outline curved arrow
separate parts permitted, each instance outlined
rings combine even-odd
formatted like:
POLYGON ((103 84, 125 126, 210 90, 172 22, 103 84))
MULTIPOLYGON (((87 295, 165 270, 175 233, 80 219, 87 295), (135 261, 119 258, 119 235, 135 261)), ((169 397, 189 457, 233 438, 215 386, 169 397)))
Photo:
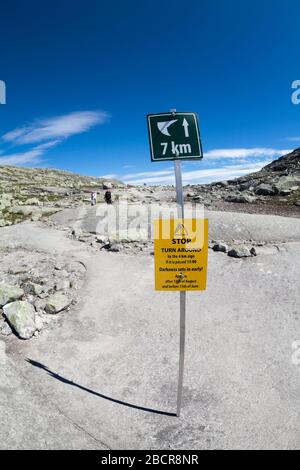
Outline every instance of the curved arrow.
POLYGON ((176 122, 177 122, 177 118, 176 120, 172 120, 164 122, 158 122, 157 125, 158 128, 161 133, 165 135, 170 136, 168 129, 169 127, 170 126, 176 122))

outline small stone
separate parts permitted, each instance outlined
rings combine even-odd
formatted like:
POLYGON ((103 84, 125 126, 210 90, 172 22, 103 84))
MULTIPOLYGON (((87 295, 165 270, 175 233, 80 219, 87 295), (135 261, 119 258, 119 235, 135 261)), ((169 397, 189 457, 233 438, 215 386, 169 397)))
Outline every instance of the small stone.
POLYGON ((58 291, 67 291, 70 287, 70 281, 66 279, 65 279, 61 281, 56 283, 55 286, 55 290, 58 291))
POLYGON ((41 316, 37 315, 36 314, 35 321, 36 328, 39 332, 40 331, 43 329, 43 324, 44 324, 42 319, 41 316))
POLYGON ((81 237, 83 233, 82 229, 78 228, 72 230, 72 235, 76 238, 80 237, 80 235, 81 237))
POLYGON ((228 250, 228 246, 226 244, 222 243, 217 243, 213 245, 213 251, 220 252, 224 252, 225 254, 228 250))
POLYGON ((1 328, 1 331, 2 335, 7 336, 11 335, 12 334, 12 330, 10 326, 7 322, 4 322, 1 328))
POLYGON ((256 256, 257 256, 257 251, 255 247, 252 247, 250 251, 251 255, 256 256))
POLYGON ((65 295, 60 292, 58 292, 49 297, 45 307, 45 311, 49 314, 56 314, 64 310, 71 304, 71 300, 65 295))
POLYGON ((105 246, 105 248, 108 250, 106 251, 115 252, 120 252, 122 249, 122 245, 117 243, 110 243, 110 244, 105 246))
POLYGON ((250 257, 251 255, 250 251, 247 246, 243 245, 239 245, 235 247, 228 251, 228 256, 236 258, 250 257))

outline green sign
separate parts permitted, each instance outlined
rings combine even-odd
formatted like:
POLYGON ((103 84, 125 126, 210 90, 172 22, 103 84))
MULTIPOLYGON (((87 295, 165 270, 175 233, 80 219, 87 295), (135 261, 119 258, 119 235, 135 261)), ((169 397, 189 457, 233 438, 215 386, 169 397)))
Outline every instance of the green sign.
POLYGON ((172 113, 151 114, 147 116, 151 155, 151 161, 157 161, 174 160, 178 159, 182 160, 199 159, 203 158, 202 147, 199 132, 197 117, 195 113, 187 113, 176 112, 172 113))

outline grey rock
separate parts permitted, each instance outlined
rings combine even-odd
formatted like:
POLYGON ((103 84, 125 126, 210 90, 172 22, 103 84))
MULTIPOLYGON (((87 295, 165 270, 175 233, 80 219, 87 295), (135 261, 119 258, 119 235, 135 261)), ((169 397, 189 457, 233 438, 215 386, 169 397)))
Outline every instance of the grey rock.
POLYGON ((282 176, 274 185, 275 188, 276 186, 277 191, 281 193, 282 191, 287 190, 297 190, 300 185, 300 176, 295 175, 293 176, 282 176))
POLYGON ((4 306, 3 310, 8 322, 12 328, 18 335, 21 339, 27 339, 31 338, 36 330, 35 319, 35 309, 31 304, 26 301, 15 301, 4 306))
POLYGON ((115 252, 120 252, 122 249, 123 248, 121 244, 119 243, 113 243, 115 242, 111 243, 107 245, 105 245, 105 248, 108 250, 106 251, 115 252))
POLYGON ((225 201, 229 202, 238 203, 252 203, 256 201, 257 199, 256 197, 249 195, 230 195, 225 198, 225 201))
POLYGON ((252 247, 250 250, 251 255, 256 256, 258 255, 257 250, 255 247, 252 247))
POLYGON ((104 181, 102 184, 102 188, 105 190, 110 189, 114 188, 113 187, 112 183, 107 181, 104 181))
POLYGON ((225 254, 228 250, 228 246, 224 243, 217 243, 213 245, 213 251, 220 252, 224 252, 225 254))
POLYGON ((37 331, 41 331, 43 329, 44 323, 42 317, 38 315, 36 315, 35 319, 35 323, 37 331))
POLYGON ((262 195, 269 196, 275 195, 279 192, 278 191, 274 186, 270 184, 262 183, 256 187, 255 193, 258 195, 262 195))
POLYGON ((250 257, 251 255, 249 248, 245 245, 242 244, 235 247, 228 251, 228 256, 236 258, 250 257))
POLYGON ((12 334, 12 330, 10 326, 7 322, 4 322, 0 328, 1 334, 5 336, 8 336, 12 334))
POLYGON ((60 292, 58 292, 49 297, 45 307, 45 311, 49 314, 56 314, 66 309, 71 303, 71 301, 67 296, 60 292))
POLYGON ((70 281, 66 279, 65 279, 58 282, 55 285, 56 292, 57 291, 67 291, 70 287, 70 281))
POLYGON ((19 287, 6 284, 0 284, 0 307, 2 307, 8 303, 20 299, 24 294, 24 293, 23 289, 19 288, 19 287))

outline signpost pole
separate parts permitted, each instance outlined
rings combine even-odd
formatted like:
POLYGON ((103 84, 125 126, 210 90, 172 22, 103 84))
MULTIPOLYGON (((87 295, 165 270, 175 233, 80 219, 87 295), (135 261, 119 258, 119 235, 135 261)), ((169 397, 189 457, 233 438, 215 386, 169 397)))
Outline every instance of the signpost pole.
MULTIPOLYGON (((147 120, 151 157, 151 161, 174 161, 174 165, 176 181, 176 192, 178 219, 184 219, 184 203, 181 167, 181 160, 188 160, 203 159, 203 154, 197 117, 195 113, 179 112, 172 108, 169 113, 147 114, 147 120)), ((158 264, 166 264, 170 262, 164 258, 163 245, 172 242, 173 249, 173 240, 163 240, 160 236, 154 240, 155 260, 155 286, 156 290, 180 291, 180 334, 179 367, 177 401, 177 416, 180 416, 183 386, 185 343, 186 299, 187 286, 192 290, 204 290, 206 285, 207 247, 203 250, 199 250, 198 254, 194 253, 195 261, 201 268, 199 276, 193 275, 192 271, 186 274, 186 259, 181 258, 180 249, 175 256, 181 267, 174 261, 177 266, 173 273, 162 273, 158 264)), ((183 231, 180 243, 185 244, 192 241, 184 240, 183 231)), ((166 220, 160 220, 155 226, 161 227, 166 220)), ((171 271, 167 269, 162 271, 171 271)))
MULTIPOLYGON (((180 291, 180 340, 179 363, 178 388, 177 395, 177 414, 178 418, 180 415, 182 396, 183 385, 184 365, 185 343, 185 332, 186 310, 186 291, 180 291)), ((178 218, 184 219, 184 202, 182 180, 181 164, 180 160, 175 160, 174 163, 176 186, 176 198, 177 202, 178 218)))

